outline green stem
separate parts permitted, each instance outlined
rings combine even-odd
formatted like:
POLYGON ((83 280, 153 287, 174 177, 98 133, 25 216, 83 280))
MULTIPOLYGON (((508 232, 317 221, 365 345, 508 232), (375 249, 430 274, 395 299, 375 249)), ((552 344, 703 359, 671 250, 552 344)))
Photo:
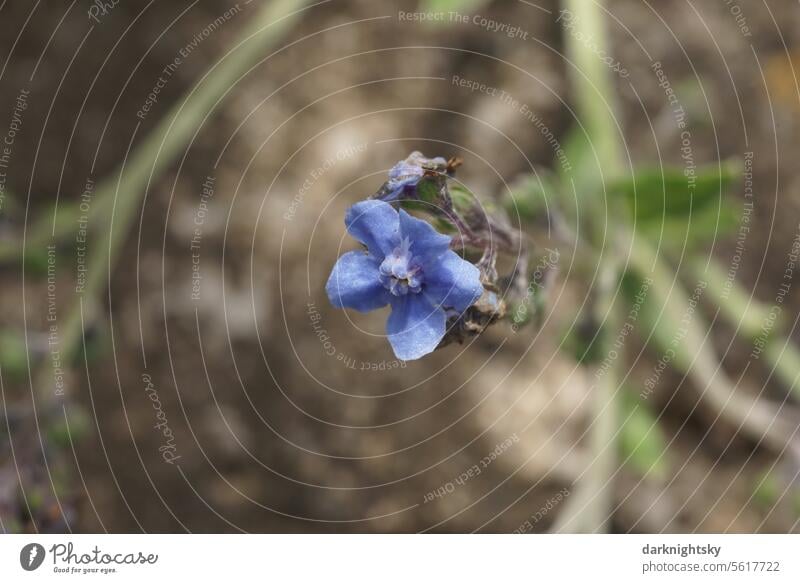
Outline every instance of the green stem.
POLYGON ((786 385, 789 390, 795 393, 795 397, 800 399, 800 381, 797 380, 800 375, 800 351, 785 338, 776 336, 769 339, 763 353, 764 357, 770 364, 774 370, 774 374, 786 385))
MULTIPOLYGON (((603 375, 592 388, 592 405, 593 417, 590 423, 588 440, 589 449, 592 453, 591 463, 579 480, 576 487, 557 516, 552 532, 561 533, 594 533, 606 531, 608 527, 614 494, 612 477, 617 469, 617 453, 616 438, 620 422, 619 384, 620 378, 621 354, 603 370, 603 375)), ((608 318, 609 330, 616 330, 622 321, 618 308, 610 307, 612 311, 608 318)))
POLYGON ((676 280, 675 274, 658 256, 648 241, 641 240, 632 249, 629 270, 641 278, 649 277, 653 282, 649 289, 647 302, 643 304, 639 320, 649 328, 644 333, 652 332, 652 339, 662 352, 671 356, 671 364, 689 376, 703 401, 723 418, 759 442, 763 441, 777 451, 782 451, 791 440, 796 423, 767 401, 742 390, 728 378, 711 346, 707 325, 697 309, 690 311, 690 298, 676 280))
POLYGON ((707 282, 707 292, 714 305, 720 307, 720 312, 728 322, 737 327, 740 335, 752 340, 760 333, 765 320, 769 313, 769 309, 749 295, 739 286, 734 282, 728 283, 727 275, 716 263, 694 258, 687 263, 689 273, 698 280, 703 280, 707 282))
POLYGON ((732 325, 736 327, 738 335, 749 341, 753 341, 768 331, 763 352, 764 357, 774 370, 775 374, 789 389, 800 397, 800 384, 796 381, 800 370, 800 352, 788 338, 780 334, 779 324, 775 321, 773 329, 767 328, 773 320, 770 307, 754 299, 734 281, 729 282, 723 270, 715 264, 699 260, 689 262, 689 271, 699 280, 704 280, 708 283, 707 292, 714 305, 719 307, 721 315, 732 325))
POLYGON ((616 123, 616 101, 614 88, 608 70, 588 44, 578 39, 591 38, 597 47, 608 47, 602 0, 565 0, 566 9, 574 15, 575 28, 567 31, 567 53, 576 68, 570 69, 576 107, 582 124, 592 141, 603 171, 613 175, 618 175, 623 172, 623 159, 619 133, 616 123))
MULTIPOLYGON (((309 0, 269 0, 260 10, 241 34, 233 49, 217 62, 171 110, 136 148, 127 162, 113 176, 106 179, 97 187, 89 225, 101 224, 107 227, 99 240, 93 242, 87 265, 87 279, 83 293, 90 302, 96 301, 101 289, 106 285, 136 215, 136 211, 146 191, 147 184, 160 174, 184 148, 199 126, 236 82, 274 45, 298 18, 298 12, 309 0)), ((80 349, 82 336, 80 305, 81 296, 76 296, 60 329, 61 357, 68 363, 80 349)), ((37 388, 46 396, 52 394, 48 377, 52 379, 49 363, 44 363, 37 377, 37 388)), ((71 206, 60 211, 66 213, 67 220, 56 218, 55 227, 75 229, 71 206)), ((50 232, 39 226, 33 230, 37 237, 50 236, 50 232)))
MULTIPOLYGON (((627 242, 616 236, 611 237, 609 246, 604 216, 615 216, 614 203, 597 187, 619 176, 624 170, 620 134, 616 124, 616 99, 609 73, 589 46, 579 39, 592 38, 596 46, 607 46, 601 1, 565 0, 566 9, 571 13, 573 28, 566 31, 568 55, 574 66, 570 71, 578 116, 594 155, 594 160, 576 160, 582 167, 573 183, 588 220, 587 228, 595 250, 607 249, 600 257, 595 320, 613 334, 601 334, 604 354, 611 353, 611 340, 621 324, 620 309, 615 303, 617 286, 622 267, 621 261, 627 242)), ((615 439, 619 419, 617 367, 621 364, 616 359, 592 388, 592 418, 589 430, 589 446, 594 459, 559 515, 554 528, 555 532, 600 532, 607 529, 613 493, 612 478, 617 465, 615 439)))

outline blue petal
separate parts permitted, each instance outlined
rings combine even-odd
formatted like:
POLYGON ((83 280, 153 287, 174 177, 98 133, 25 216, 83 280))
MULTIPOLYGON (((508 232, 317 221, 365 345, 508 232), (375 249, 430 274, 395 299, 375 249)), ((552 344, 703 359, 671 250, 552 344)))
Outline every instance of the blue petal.
POLYGON ((340 308, 352 308, 362 312, 370 311, 388 305, 390 294, 381 283, 379 277, 379 264, 375 259, 361 251, 352 251, 341 256, 335 265, 327 282, 326 289, 329 299, 334 306, 340 308))
POLYGON ((392 298, 392 311, 387 322, 387 332, 389 341, 397 358, 403 360, 412 360, 417 359, 435 350, 445 334, 446 317, 443 310, 430 304, 423 294, 410 294, 405 296, 392 298))
POLYGON ((424 292, 435 305, 452 307, 461 313, 478 300, 483 292, 479 269, 469 262, 464 260, 452 250, 448 250, 433 263, 427 265, 425 269, 425 283, 424 292))
POLYGON ((349 208, 345 217, 345 224, 348 231, 355 239, 367 246, 368 250, 376 259, 381 260, 394 249, 398 241, 399 220, 397 212, 390 204, 377 200, 368 200, 357 203, 349 208))
POLYGON ((417 184, 424 174, 424 169, 417 164, 411 164, 405 161, 400 161, 390 169, 388 176, 389 178, 385 186, 386 194, 381 197, 381 200, 388 201, 392 201, 398 199, 408 187, 412 187, 417 184))
POLYGON ((389 202, 397 200, 404 192, 407 186, 412 184, 416 184, 416 181, 412 182, 408 182, 402 183, 402 182, 398 185, 391 183, 389 186, 389 190, 387 194, 384 195, 379 199, 384 201, 389 202))
POLYGON ((405 161, 400 161, 390 169, 388 174, 390 183, 395 186, 401 183, 410 184, 419 180, 424 175, 424 170, 419 164, 411 164, 405 161))
POLYGON ((434 260, 448 250, 452 237, 438 233, 428 222, 413 217, 401 209, 399 221, 400 239, 408 238, 412 244, 410 252, 415 259, 423 265, 434 260))

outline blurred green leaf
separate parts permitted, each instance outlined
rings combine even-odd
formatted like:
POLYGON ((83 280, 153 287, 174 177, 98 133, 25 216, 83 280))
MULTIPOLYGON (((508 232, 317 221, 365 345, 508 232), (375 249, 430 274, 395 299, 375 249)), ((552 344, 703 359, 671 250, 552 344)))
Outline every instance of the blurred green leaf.
POLYGON ((12 332, 5 330, 0 332, 0 364, 4 375, 8 375, 12 380, 19 380, 24 377, 27 367, 27 361, 25 345, 23 341, 21 333, 12 332))
POLYGON ((724 238, 733 233, 739 224, 739 218, 733 206, 724 204, 721 208, 708 207, 692 213, 691 218, 683 218, 665 221, 663 224, 655 222, 646 222, 637 224, 637 232, 647 235, 651 239, 661 238, 662 242, 672 249, 678 251, 685 246, 687 250, 693 251, 717 238, 724 238))
POLYGON ((475 195, 465 187, 459 184, 454 183, 451 181, 448 188, 453 206, 456 211, 463 216, 465 214, 474 207, 476 200, 475 195))
POLYGON ((539 170, 536 174, 525 174, 516 178, 510 185, 503 198, 505 209, 512 221, 516 221, 517 213, 522 221, 531 221, 546 210, 546 202, 553 199, 557 189, 556 185, 557 181, 556 177, 546 171, 539 170))
POLYGON ((753 494, 754 501, 759 505, 764 507, 771 508, 774 506, 778 499, 780 488, 777 480, 771 472, 764 472, 755 486, 753 494))
POLYGON ((489 0, 421 0, 420 5, 420 11, 429 12, 464 11, 469 11, 487 4, 489 0))
POLYGON ((81 408, 74 406, 68 410, 67 417, 59 417, 47 427, 47 435, 50 441, 62 447, 69 447, 71 442, 80 442, 84 437, 88 435, 91 429, 91 420, 87 413, 81 408))
POLYGON ((42 276, 47 274, 48 264, 48 252, 46 248, 38 248, 30 247, 25 250, 25 270, 30 275, 37 275, 42 276))
POLYGON ((636 231, 653 240, 658 240, 678 252, 684 247, 693 250, 717 238, 726 236, 735 230, 739 223, 739 217, 734 206, 725 203, 723 195, 734 179, 739 168, 738 161, 729 161, 720 166, 710 166, 698 169, 695 176, 694 187, 690 187, 690 181, 681 170, 673 168, 665 169, 647 169, 637 172, 635 176, 617 180, 611 187, 611 192, 625 200, 636 223, 636 231))
POLYGON ((585 311, 577 317, 577 321, 567 330, 558 346, 579 364, 588 365, 600 363, 606 355, 605 346, 608 333, 605 329, 598 329, 598 323, 585 311))
POLYGON ((614 194, 623 196, 634 214, 636 221, 651 221, 659 223, 665 220, 676 219, 686 220, 690 217, 694 220, 695 216, 711 206, 716 210, 724 206, 723 194, 730 186, 740 169, 740 164, 735 161, 727 161, 719 165, 712 165, 696 168, 693 184, 680 168, 648 168, 637 170, 634 175, 616 180, 609 189, 614 194))
POLYGON ((643 476, 648 475, 661 480, 666 477, 668 469, 664 454, 666 450, 666 440, 655 416, 646 406, 643 400, 638 398, 633 391, 625 388, 621 391, 620 402, 620 416, 624 421, 620 429, 619 440, 620 453, 630 466, 643 476))

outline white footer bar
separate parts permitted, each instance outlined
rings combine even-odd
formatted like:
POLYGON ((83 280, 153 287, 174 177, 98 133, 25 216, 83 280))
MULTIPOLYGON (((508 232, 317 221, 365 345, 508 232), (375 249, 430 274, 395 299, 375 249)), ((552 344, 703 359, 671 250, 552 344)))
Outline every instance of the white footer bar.
POLYGON ((202 576, 203 580, 233 582, 253 580, 276 581, 374 582, 445 581, 452 583, 499 581, 572 581, 611 577, 616 581, 775 581, 800 581, 800 536, 794 535, 323 535, 7 535, 0 538, 0 581, 92 580, 97 581, 161 581, 173 577, 202 576))

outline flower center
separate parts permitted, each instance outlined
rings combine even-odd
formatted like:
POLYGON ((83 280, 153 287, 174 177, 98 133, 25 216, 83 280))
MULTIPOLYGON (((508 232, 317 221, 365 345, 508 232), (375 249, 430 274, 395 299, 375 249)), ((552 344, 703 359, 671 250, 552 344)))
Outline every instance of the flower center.
POLYGON ((407 237, 390 254, 386 256, 380 267, 380 281, 394 296, 403 296, 409 293, 420 293, 423 281, 421 269, 414 261, 410 251, 411 243, 407 237))

